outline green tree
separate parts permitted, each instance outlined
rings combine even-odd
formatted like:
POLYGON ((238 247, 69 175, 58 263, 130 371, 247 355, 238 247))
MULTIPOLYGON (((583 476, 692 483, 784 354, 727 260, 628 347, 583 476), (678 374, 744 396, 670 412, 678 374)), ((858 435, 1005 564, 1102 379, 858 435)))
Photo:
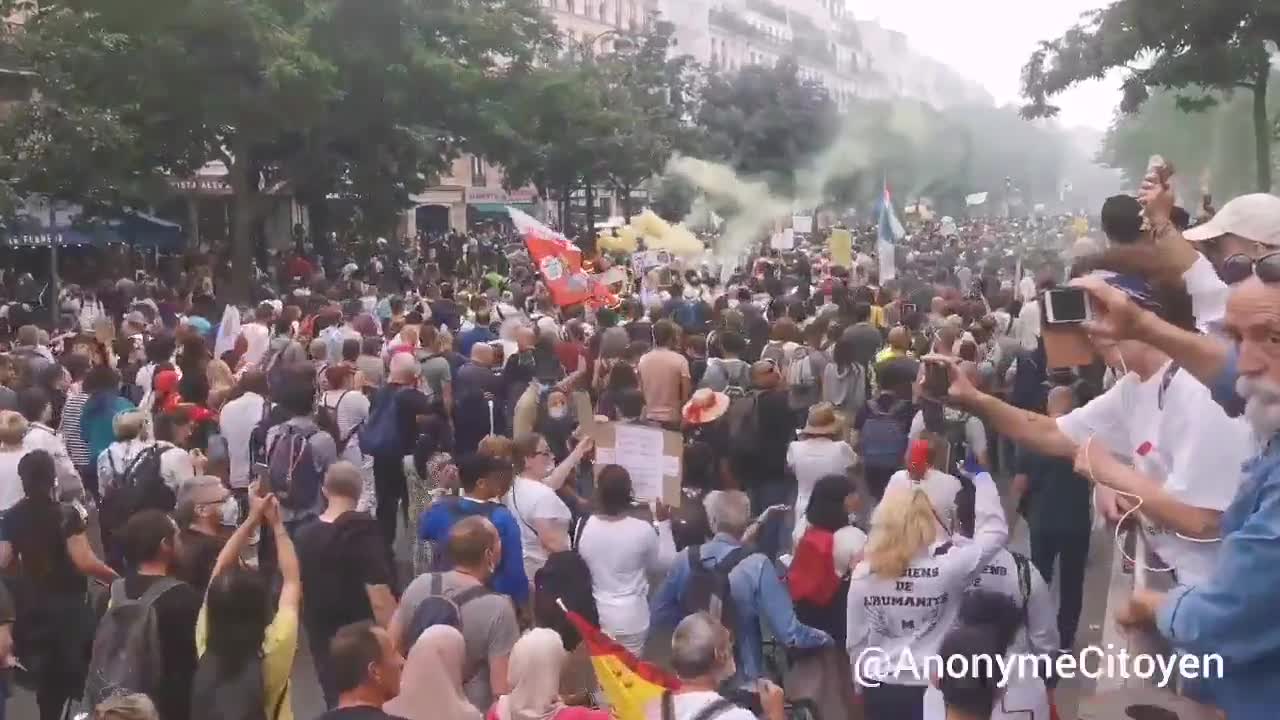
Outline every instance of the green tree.
POLYGON ((271 188, 292 186, 313 204, 334 191, 352 198, 368 227, 387 228, 411 192, 478 133, 491 107, 487 97, 502 84, 502 77, 526 67, 549 27, 535 0, 396 0, 372 4, 355 0, 73 0, 41 11, 23 33, 19 46, 40 78, 42 106, 117 121, 132 144, 115 157, 122 175, 186 174, 215 159, 224 161, 234 196, 231 287, 237 298, 247 296, 254 229, 265 210, 264 194, 271 188))
POLYGON ((1270 191, 1272 165, 1270 147, 1273 130, 1266 103, 1271 69, 1265 41, 1280 41, 1280 7, 1272 0, 1120 0, 1089 15, 1089 20, 1070 29, 1058 39, 1045 42, 1033 53, 1022 73, 1023 93, 1029 100, 1022 110, 1025 117, 1053 116, 1058 110, 1048 99, 1082 80, 1099 77, 1112 68, 1126 69, 1121 112, 1134 113, 1148 98, 1153 87, 1178 91, 1177 104, 1185 111, 1205 110, 1219 100, 1210 90, 1229 91, 1240 89, 1251 91, 1256 184, 1259 191, 1270 191))
POLYGON ((774 67, 748 66, 730 75, 711 75, 702 91, 695 121, 705 134, 704 149, 710 158, 726 162, 738 172, 765 178, 776 193, 791 195, 796 185, 795 170, 813 159, 834 137, 838 122, 836 106, 821 84, 800 80, 796 62, 785 58, 774 67))

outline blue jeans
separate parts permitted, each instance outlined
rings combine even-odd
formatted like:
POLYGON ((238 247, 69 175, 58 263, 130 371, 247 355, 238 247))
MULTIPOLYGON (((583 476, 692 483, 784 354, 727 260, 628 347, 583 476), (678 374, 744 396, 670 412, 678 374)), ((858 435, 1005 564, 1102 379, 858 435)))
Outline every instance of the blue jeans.
MULTIPOLYGON (((755 543, 756 548, 771 559, 776 559, 780 553, 788 548, 789 532, 788 523, 792 513, 783 512, 772 514, 762 525, 757 532, 755 543)), ((770 506, 793 503, 796 496, 796 489, 793 483, 781 481, 754 486, 748 489, 752 513, 758 516, 770 506)))

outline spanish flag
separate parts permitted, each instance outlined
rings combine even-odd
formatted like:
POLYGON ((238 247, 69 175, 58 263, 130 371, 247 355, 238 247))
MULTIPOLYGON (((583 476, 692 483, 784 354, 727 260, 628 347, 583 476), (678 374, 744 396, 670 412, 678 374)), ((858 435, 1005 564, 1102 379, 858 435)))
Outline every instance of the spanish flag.
POLYGON ((660 697, 664 691, 679 689, 679 680, 653 665, 642 661, 575 612, 566 610, 567 618, 579 632, 586 644, 599 685, 612 707, 612 714, 619 720, 644 720, 646 706, 660 697))

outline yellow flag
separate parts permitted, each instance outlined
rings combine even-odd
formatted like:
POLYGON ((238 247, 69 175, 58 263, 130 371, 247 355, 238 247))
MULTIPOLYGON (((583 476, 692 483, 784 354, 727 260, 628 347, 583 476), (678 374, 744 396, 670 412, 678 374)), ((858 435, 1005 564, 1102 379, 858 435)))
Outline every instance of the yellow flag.
POLYGON ((849 269, 852 265, 852 236, 850 231, 846 229, 833 229, 829 239, 829 246, 832 264, 849 269))

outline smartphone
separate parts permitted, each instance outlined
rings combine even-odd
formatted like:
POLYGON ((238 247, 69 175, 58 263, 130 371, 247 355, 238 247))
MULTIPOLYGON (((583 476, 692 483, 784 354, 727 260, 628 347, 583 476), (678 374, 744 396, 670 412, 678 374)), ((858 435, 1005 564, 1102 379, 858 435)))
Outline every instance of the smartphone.
POLYGON ((269 472, 267 463, 253 463, 252 472, 254 479, 258 481, 258 496, 263 497, 269 494, 268 481, 269 472))
POLYGON ((1044 294, 1045 323, 1051 325, 1077 324, 1084 321, 1092 319, 1091 307, 1084 289, 1068 287, 1048 290, 1044 294))
POLYGON ((923 387, 924 393, 928 396, 935 399, 941 399, 947 397, 951 381, 949 367, 944 363, 925 360, 925 375, 923 387))
POLYGON ((912 303, 903 303, 901 306, 901 312, 903 316, 913 314, 917 312, 917 305, 912 303))

